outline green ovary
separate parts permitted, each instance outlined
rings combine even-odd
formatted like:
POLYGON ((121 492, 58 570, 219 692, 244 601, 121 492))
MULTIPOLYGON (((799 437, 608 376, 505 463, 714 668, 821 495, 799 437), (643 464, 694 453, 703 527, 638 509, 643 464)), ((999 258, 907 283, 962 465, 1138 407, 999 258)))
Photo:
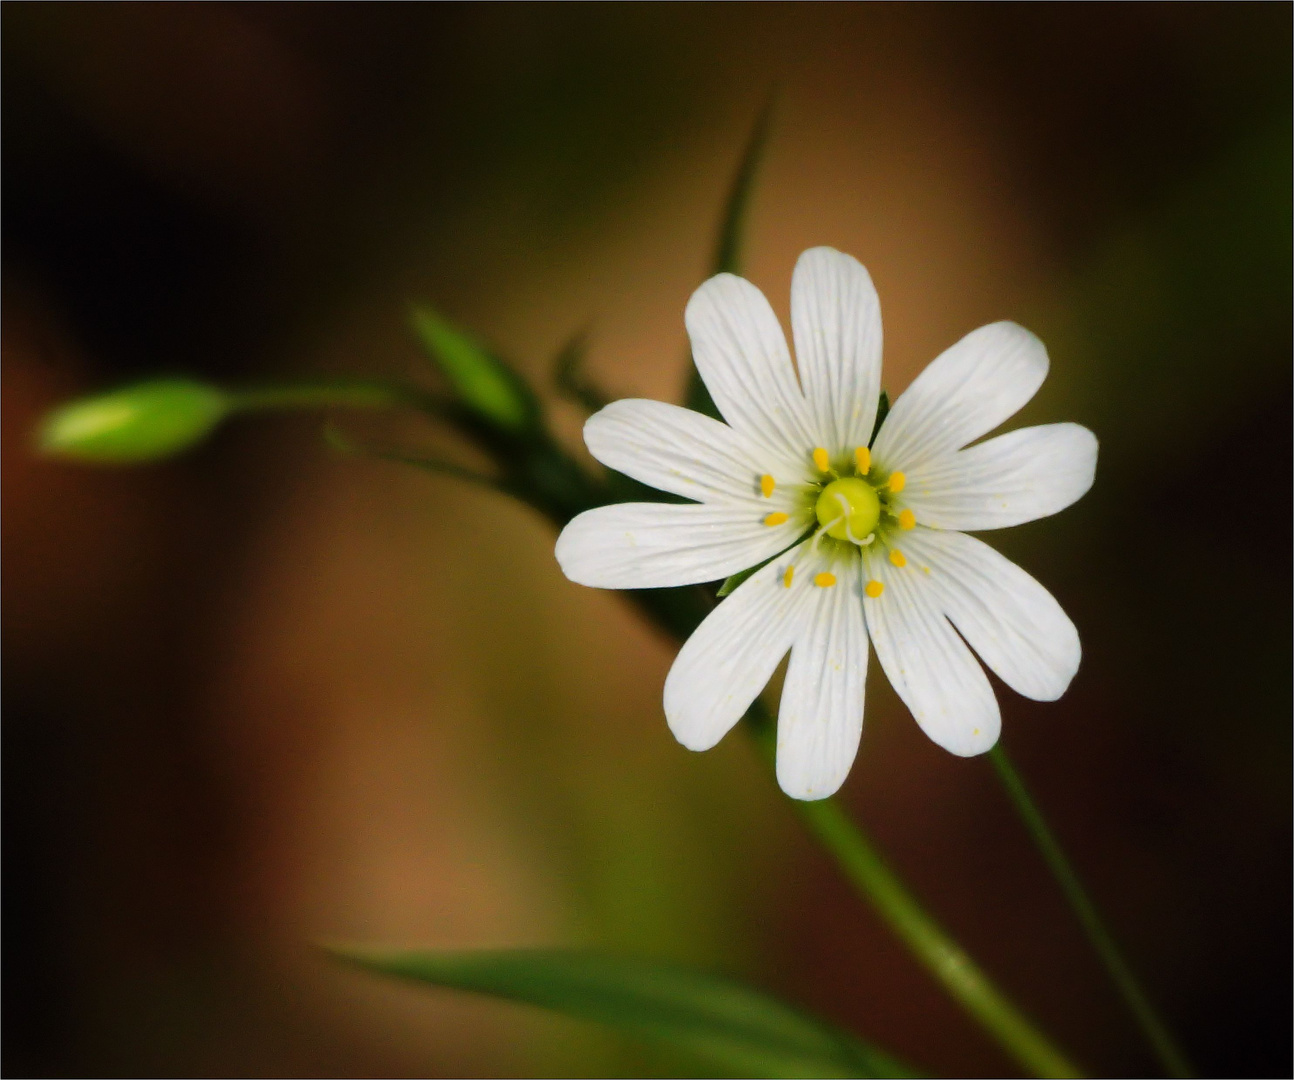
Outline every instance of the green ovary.
POLYGON ((877 492, 868 484, 859 478, 849 477, 833 481, 824 488, 817 500, 815 511, 819 523, 826 528, 826 534, 834 539, 861 542, 874 531, 880 519, 881 509, 877 492))

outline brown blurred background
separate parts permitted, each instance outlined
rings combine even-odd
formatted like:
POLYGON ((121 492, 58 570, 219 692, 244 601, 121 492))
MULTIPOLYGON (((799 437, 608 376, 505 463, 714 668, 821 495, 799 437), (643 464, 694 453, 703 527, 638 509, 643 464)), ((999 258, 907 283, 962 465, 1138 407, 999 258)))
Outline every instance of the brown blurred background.
MULTIPOLYGON (((939 1073, 995 1076, 1012 1067, 913 964, 799 831, 738 734, 707 755, 687 754, 668 735, 659 702, 672 651, 616 599, 562 579, 546 525, 497 497, 392 465, 339 459, 321 444, 317 416, 240 423, 176 464, 131 471, 83 470, 33 458, 31 426, 56 401, 150 373, 187 372, 229 382, 311 372, 426 374, 405 326, 406 301, 421 297, 493 341, 538 381, 567 336, 590 327, 592 371, 612 392, 678 399, 684 376, 682 308, 705 271, 722 195, 754 115, 776 88, 776 125, 751 221, 747 271, 785 319, 795 255, 825 242, 863 259, 882 294, 891 393, 962 333, 1000 317, 1025 322, 1049 343, 1054 374, 1019 422, 1080 420, 1103 441, 1096 489, 1062 516, 991 537, 1056 593, 1084 635, 1084 667, 1061 703, 1031 704, 1000 687, 1006 741, 1134 962, 1205 1075, 1290 1075, 1291 532, 1290 5, 4 5, 4 1069, 7 1075, 576 1075, 689 1072, 696 1064, 528 1009, 397 985, 329 966, 312 942, 338 938, 440 945, 587 943, 731 972, 825 1014, 939 1073)), ((982 760, 958 761, 927 742, 873 669, 867 729, 844 797, 931 906, 1014 995, 1097 1075, 1151 1074, 1153 1066, 982 760)), ((554 401, 559 430, 576 442, 579 414, 554 401)))

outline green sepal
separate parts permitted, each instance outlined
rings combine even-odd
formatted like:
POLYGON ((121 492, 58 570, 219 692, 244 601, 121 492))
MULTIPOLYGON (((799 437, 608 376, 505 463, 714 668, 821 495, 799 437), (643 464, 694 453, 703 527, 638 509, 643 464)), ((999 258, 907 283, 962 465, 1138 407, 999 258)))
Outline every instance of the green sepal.
POLYGON ((716 598, 722 598, 728 595, 750 577, 812 535, 815 530, 811 527, 807 530, 791 544, 774 555, 752 567, 738 572, 728 577, 722 584, 716 594, 716 598))
POLYGON ((431 308, 424 305, 413 305, 411 311, 412 327, 429 356, 448 380, 457 396, 466 408, 492 425, 515 434, 538 428, 539 408, 537 400, 528 384, 500 358, 465 332, 451 324, 431 308))
POLYGON ((186 378, 165 378, 134 384, 103 394, 70 402, 47 415, 37 434, 37 445, 44 454, 88 463, 109 464, 129 464, 161 460, 175 455, 204 440, 231 410, 228 396, 216 387, 186 378))
POLYGON ((405 950, 335 945, 328 950, 337 957, 377 973, 524 1002, 662 1041, 692 1052, 741 1077, 868 1077, 917 1075, 892 1058, 828 1024, 737 982, 679 967, 587 951, 552 949, 467 951, 405 950))
POLYGON ((726 597, 745 581, 779 556, 775 555, 752 567, 734 574, 725 579, 716 594, 717 599, 726 597))
POLYGON ((868 443, 869 449, 875 441, 883 423, 889 413, 891 405, 888 393, 882 388, 879 397, 877 411, 873 429, 868 443))

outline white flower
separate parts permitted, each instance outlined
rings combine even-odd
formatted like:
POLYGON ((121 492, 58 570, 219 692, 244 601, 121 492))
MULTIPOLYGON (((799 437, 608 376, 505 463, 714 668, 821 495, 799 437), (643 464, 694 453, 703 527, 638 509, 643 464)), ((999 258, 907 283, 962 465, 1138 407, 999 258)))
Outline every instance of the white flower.
POLYGON ((1048 354, 1036 336, 1008 321, 972 331, 932 362, 897 400, 872 443, 880 389, 882 331, 879 304, 870 276, 858 261, 828 247, 803 253, 792 280, 792 322, 799 380, 779 324, 763 294, 746 280, 724 273, 709 280, 690 298, 685 317, 696 366, 727 424, 670 404, 636 399, 616 401, 589 419, 584 430, 589 451, 605 465, 653 487, 696 501, 690 504, 634 503, 603 506, 572 519, 557 541, 556 556, 568 579, 599 588, 640 589, 715 581, 770 560, 720 603, 683 646, 665 683, 664 708, 672 733, 690 750, 710 749, 739 720, 790 651, 778 720, 776 775, 784 792, 799 799, 825 798, 841 787, 855 756, 862 728, 869 638, 893 687, 931 740, 955 754, 969 757, 992 748, 1000 731, 999 705, 973 650, 1009 687, 1034 700, 1055 700, 1066 690, 1081 660, 1077 630, 1051 595, 1029 575, 967 532, 1011 526, 1055 513, 1082 497, 1093 481, 1098 442, 1089 430, 1069 422, 1025 428, 968 446, 1008 419, 1036 393, 1048 371, 1048 354))

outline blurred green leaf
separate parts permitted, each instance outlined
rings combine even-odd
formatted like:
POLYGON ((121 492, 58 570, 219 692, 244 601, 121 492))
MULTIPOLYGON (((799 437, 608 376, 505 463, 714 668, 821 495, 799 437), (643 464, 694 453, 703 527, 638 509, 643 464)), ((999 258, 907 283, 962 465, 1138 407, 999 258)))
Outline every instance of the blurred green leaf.
POLYGON ((330 948, 333 955, 378 973, 529 1003, 673 1044, 743 1076, 796 1077, 918 1076, 897 1061, 816 1019, 732 981, 675 967, 583 951, 562 950, 420 951, 347 946, 330 948))
POLYGON ((129 464, 168 458, 204 440, 229 412, 230 400, 220 389, 189 379, 173 378, 148 381, 66 404, 48 415, 38 432, 38 446, 45 454, 85 462, 107 464, 129 464))
POLYGON ((413 327, 428 354, 447 378, 459 398, 470 410, 490 423, 509 432, 518 433, 537 427, 539 411, 535 396, 526 382, 494 354, 466 333, 451 324, 430 308, 422 305, 414 305, 411 315, 413 327))
MULTIPOLYGON (((772 95, 757 117, 731 185, 725 206, 711 268, 711 275, 722 273, 740 274, 748 213, 759 167, 762 160, 771 126, 774 101, 772 95)), ((692 363, 684 402, 687 407, 717 419, 722 417, 695 367, 692 363)))

